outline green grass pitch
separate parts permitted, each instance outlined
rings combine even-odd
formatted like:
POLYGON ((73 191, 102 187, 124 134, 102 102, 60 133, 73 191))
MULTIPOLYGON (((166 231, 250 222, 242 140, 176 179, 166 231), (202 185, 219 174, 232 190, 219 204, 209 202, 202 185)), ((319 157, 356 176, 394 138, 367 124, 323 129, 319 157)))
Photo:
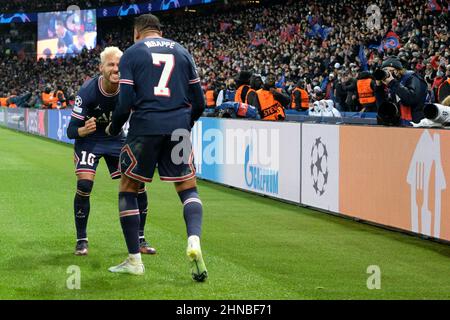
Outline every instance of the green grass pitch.
POLYGON ((126 256, 126 249, 119 223, 117 208, 118 182, 110 180, 103 159, 100 164, 91 200, 91 212, 88 230, 90 242, 90 254, 86 257, 73 256, 74 244, 73 199, 76 180, 74 173, 72 147, 5 129, 0 129, 0 299, 277 299, 450 299, 450 246, 432 242, 393 232, 204 182, 198 184, 204 207, 204 225, 202 247, 210 278, 204 283, 196 283, 191 279, 185 253, 186 237, 181 205, 172 185, 156 181, 149 187, 150 211, 146 235, 159 252, 156 256, 145 256, 146 274, 142 277, 112 274, 107 271, 108 267, 120 263, 126 256), (68 277, 67 268, 72 265, 80 266, 81 273, 81 290, 69 290, 66 285, 68 277), (378 265, 381 271, 381 290, 369 290, 366 283, 369 276, 366 269, 371 265, 378 265))

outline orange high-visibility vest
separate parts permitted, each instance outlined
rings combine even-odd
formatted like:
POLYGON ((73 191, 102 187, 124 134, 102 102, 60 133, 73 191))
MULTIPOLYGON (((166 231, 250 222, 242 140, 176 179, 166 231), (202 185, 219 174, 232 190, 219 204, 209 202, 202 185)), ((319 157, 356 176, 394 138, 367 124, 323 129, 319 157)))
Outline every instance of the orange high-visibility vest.
MULTIPOLYGON (((241 96, 243 91, 245 87, 248 87, 250 90, 250 86, 248 85, 241 85, 237 90, 235 96, 235 102, 245 103, 246 102, 242 100, 241 96)), ((245 99, 246 101, 247 97, 247 95, 245 99)))
POLYGON ((271 121, 285 120, 285 114, 283 106, 276 100, 271 92, 266 90, 260 89, 257 93, 260 105, 262 115, 262 120, 271 121))
POLYGON ((297 106, 295 100, 295 92, 300 92, 301 100, 301 108, 304 109, 308 109, 309 107, 309 97, 307 91, 303 89, 297 88, 296 88, 292 91, 291 98, 291 108, 293 109, 297 109, 297 106))
POLYGON ((243 103, 248 104, 250 104, 248 98, 249 100, 249 95, 252 91, 253 92, 257 94, 256 90, 255 90, 251 88, 250 87, 245 98, 245 102, 243 103))
POLYGON ((216 102, 214 98, 214 91, 212 90, 207 90, 205 94, 206 100, 206 104, 208 108, 215 107, 216 103, 216 102))
POLYGON ((48 94, 48 93, 43 92, 45 93, 42 93, 42 101, 45 106, 50 108, 52 109, 56 109, 57 107, 57 101, 58 101, 57 97, 54 96, 53 92, 48 94), (49 105, 51 106, 48 106, 49 105))
POLYGON ((371 86, 372 79, 368 78, 369 79, 363 79, 357 80, 357 89, 360 105, 372 104, 376 102, 375 94, 371 86))
POLYGON ((4 97, 5 98, 0 98, 0 105, 1 107, 5 107, 7 106, 7 102, 8 98, 4 97))

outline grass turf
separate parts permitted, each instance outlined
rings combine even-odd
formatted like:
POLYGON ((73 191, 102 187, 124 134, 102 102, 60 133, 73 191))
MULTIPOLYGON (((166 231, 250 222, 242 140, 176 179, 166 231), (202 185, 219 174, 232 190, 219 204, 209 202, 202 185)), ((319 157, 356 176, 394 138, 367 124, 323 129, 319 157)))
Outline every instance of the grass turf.
POLYGON ((100 163, 91 200, 91 213, 88 228, 90 243, 90 254, 86 257, 73 256, 74 243, 73 200, 76 180, 74 173, 72 147, 0 128, 0 299, 290 299, 450 299, 450 246, 436 243, 366 225, 204 182, 198 184, 204 207, 204 230, 202 246, 210 277, 206 283, 194 283, 191 278, 185 253, 186 237, 181 205, 172 185, 157 181, 149 187, 150 210, 146 232, 148 238, 158 251, 157 256, 145 256, 146 274, 142 277, 112 274, 107 271, 108 267, 120 263, 126 256, 126 249, 118 220, 117 203, 118 183, 110 180, 104 162, 100 163), (366 285, 369 276, 366 272, 369 265, 378 265, 381 270, 381 290, 369 290, 366 285), (81 270, 81 290, 68 290, 66 284, 68 278, 67 267, 77 265, 81 270))

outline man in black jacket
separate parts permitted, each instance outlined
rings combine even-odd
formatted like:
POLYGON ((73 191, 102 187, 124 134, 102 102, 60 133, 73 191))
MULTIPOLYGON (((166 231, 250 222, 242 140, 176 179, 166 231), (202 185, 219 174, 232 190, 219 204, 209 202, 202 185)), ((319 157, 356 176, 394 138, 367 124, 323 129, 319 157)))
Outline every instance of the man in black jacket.
POLYGON ((356 107, 357 97, 357 82, 356 78, 354 78, 349 74, 345 74, 343 77, 342 90, 346 91, 346 96, 345 103, 348 109, 348 111, 357 111, 357 105, 356 107))
POLYGON ((403 66, 400 60, 396 56, 391 56, 384 61, 382 65, 383 70, 387 73, 384 80, 377 80, 375 92, 377 104, 378 108, 385 102, 390 102, 395 103, 398 107, 402 126, 411 126, 411 122, 418 123, 424 118, 423 109, 427 93, 427 85, 421 77, 412 71, 407 71, 403 66))

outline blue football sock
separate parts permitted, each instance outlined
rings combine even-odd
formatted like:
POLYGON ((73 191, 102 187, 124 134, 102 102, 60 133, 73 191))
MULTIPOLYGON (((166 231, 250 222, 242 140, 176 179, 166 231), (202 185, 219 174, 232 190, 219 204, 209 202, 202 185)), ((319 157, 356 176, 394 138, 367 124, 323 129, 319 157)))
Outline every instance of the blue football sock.
POLYGON ((195 235, 200 237, 202 229, 202 220, 203 212, 202 203, 199 198, 197 188, 193 188, 180 192, 179 195, 180 199, 183 204, 184 208, 183 212, 187 230, 188 237, 195 235))
POLYGON ((139 210, 140 214, 140 220, 139 235, 140 239, 144 239, 144 235, 147 216, 148 210, 148 198, 147 193, 145 189, 145 185, 142 185, 140 189, 137 197, 139 210))
POLYGON ((121 192, 119 195, 119 201, 120 221, 127 246, 129 254, 135 254, 139 253, 139 231, 140 219, 137 198, 137 193, 121 192))
POLYGON ((92 190, 94 181, 88 180, 79 180, 77 183, 77 191, 74 200, 74 211, 75 221, 77 236, 77 240, 87 239, 87 227, 88 219, 90 211, 90 194, 92 190))

